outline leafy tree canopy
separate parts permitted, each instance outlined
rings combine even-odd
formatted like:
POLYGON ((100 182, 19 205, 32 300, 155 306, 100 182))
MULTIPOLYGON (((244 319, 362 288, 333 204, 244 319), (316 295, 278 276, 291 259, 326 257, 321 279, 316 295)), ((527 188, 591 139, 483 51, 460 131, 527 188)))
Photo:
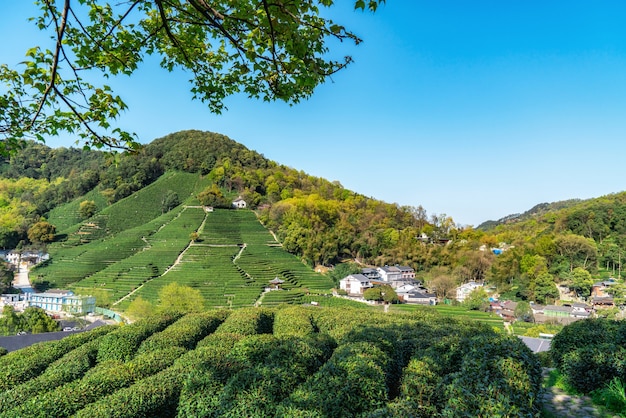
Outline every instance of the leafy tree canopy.
POLYGON ((382 285, 380 286, 376 286, 372 288, 365 290, 363 294, 364 299, 367 300, 384 301, 382 302, 390 303, 397 302, 398 298, 396 293, 392 287, 388 285, 382 285))
POLYGON ((196 312, 204 310, 204 299, 198 289, 195 289, 188 286, 182 286, 174 282, 172 282, 162 288, 159 292, 159 303, 158 307, 162 310, 172 310, 182 312, 196 312))
MULTIPOLYGON (((0 102, 0 153, 8 153, 23 139, 28 137, 40 140, 63 131, 77 134, 87 146, 135 149, 139 147, 134 135, 113 127, 111 122, 128 106, 109 86, 90 81, 118 75, 131 75, 149 54, 161 57, 160 65, 167 70, 182 69, 190 74, 193 97, 206 103, 211 111, 219 113, 224 109, 223 99, 237 92, 267 101, 278 100, 296 103, 312 94, 316 86, 351 62, 352 57, 331 58, 329 43, 336 40, 360 43, 361 39, 343 26, 326 17, 324 9, 333 6, 334 0, 307 0, 291 2, 278 2, 242 0, 227 1, 179 0, 138 0, 112 3, 93 0, 39 0, 40 14, 33 20, 39 29, 52 32, 52 47, 36 46, 26 51, 26 58, 18 68, 0 65, 0 81, 7 91, 0 102)), ((354 9, 374 11, 383 0, 355 0, 354 9)))
POLYGON ((34 224, 28 231, 28 237, 31 242, 36 243, 45 243, 53 241, 55 236, 56 231, 56 227, 50 223, 43 221, 41 221, 34 224))

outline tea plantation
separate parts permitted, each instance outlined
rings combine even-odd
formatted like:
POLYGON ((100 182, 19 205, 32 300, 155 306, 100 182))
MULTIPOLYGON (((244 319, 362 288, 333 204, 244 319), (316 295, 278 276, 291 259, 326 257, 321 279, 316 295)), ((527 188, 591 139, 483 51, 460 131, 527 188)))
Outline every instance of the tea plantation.
POLYGON ((63 227, 61 239, 49 246, 51 259, 31 270, 30 280, 41 289, 52 287, 69 288, 77 293, 95 295, 99 306, 124 310, 137 296, 152 302, 158 302, 158 294, 161 288, 172 282, 198 289, 208 308, 235 307, 249 307, 261 304, 272 306, 284 303, 296 303, 309 291, 327 291, 334 285, 326 276, 316 273, 296 257, 284 251, 274 237, 259 221, 253 211, 218 209, 208 213, 196 202, 195 195, 206 186, 207 179, 191 173, 168 172, 152 184, 110 206, 103 205, 102 196, 92 191, 90 197, 102 209, 90 218, 79 222, 78 207, 82 198, 58 208, 50 214, 50 221, 63 227), (173 191, 179 196, 182 204, 164 214, 160 204, 164 196, 173 191), (269 281, 277 277, 284 281, 283 291, 262 295, 269 281), (194 231, 198 237, 193 243, 190 238, 194 231))
POLYGON ((216 310, 195 314, 163 313, 125 326, 101 328, 10 353, 0 358, 0 417, 325 417, 536 416, 540 408, 538 402, 541 374, 537 360, 522 342, 477 322, 462 321, 423 312, 386 314, 370 310, 350 308, 328 308, 303 305, 277 308, 246 308, 235 310, 216 310))

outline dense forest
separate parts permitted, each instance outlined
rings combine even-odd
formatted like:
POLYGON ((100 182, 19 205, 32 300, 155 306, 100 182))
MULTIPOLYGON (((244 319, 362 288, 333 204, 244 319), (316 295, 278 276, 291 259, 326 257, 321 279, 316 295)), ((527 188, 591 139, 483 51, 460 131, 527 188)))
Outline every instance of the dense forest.
MULTIPOLYGON (((52 149, 37 143, 28 143, 25 148, 0 164, 0 247, 9 248, 41 245, 55 238, 55 225, 46 226, 49 211, 67 202, 87 199, 82 196, 97 194, 93 207, 83 207, 85 218, 149 185, 166 172, 179 171, 196 174, 208 184, 196 197, 202 204, 228 208, 233 197, 242 196, 255 211, 263 224, 274 232, 284 248, 311 265, 334 265, 346 261, 372 265, 403 264, 413 267, 440 297, 448 297, 456 285, 469 280, 488 281, 508 297, 545 303, 559 298, 556 284, 565 284, 584 298, 588 295, 594 279, 620 275, 622 251, 626 236, 626 193, 620 193, 583 201, 575 200, 538 205, 524 214, 511 216, 497 222, 488 222, 476 228, 457 225, 452 218, 443 214, 430 214, 421 206, 412 207, 383 202, 346 189, 338 182, 332 182, 274 162, 222 135, 197 131, 183 131, 155 140, 136 153, 112 155, 97 151, 60 148, 52 149)), ((164 209, 169 210, 179 203, 178 195, 163 200, 164 209)), ((615 285, 612 289, 618 299, 623 297, 623 287, 615 285)))

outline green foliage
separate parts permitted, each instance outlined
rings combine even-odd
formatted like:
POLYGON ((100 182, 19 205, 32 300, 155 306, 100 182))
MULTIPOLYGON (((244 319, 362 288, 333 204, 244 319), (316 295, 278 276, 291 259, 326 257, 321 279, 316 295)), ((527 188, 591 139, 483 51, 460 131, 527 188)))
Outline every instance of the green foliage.
POLYGON ((96 213, 98 208, 97 207, 96 203, 92 200, 85 200, 80 203, 79 208, 79 213, 82 219, 87 219, 92 217, 96 213))
POLYGON ((172 365, 185 351, 180 346, 142 354, 127 363, 112 361, 101 363, 86 374, 83 378, 61 386, 51 391, 43 393, 28 399, 28 401, 10 410, 5 414, 9 417, 32 416, 44 416, 67 417, 89 404, 101 399, 106 399, 106 395, 128 386, 135 382, 152 375, 172 365))
POLYGON ((12 388, 37 376, 45 370, 50 363, 62 357, 69 352, 94 339, 111 331, 111 327, 100 327, 93 330, 69 336, 57 341, 38 343, 21 350, 14 351, 0 358, 0 392, 5 391, 12 388))
POLYGON ((24 402, 30 398, 44 392, 50 391, 57 387, 80 378, 95 365, 99 341, 103 337, 99 337, 82 345, 66 354, 62 357, 49 365, 42 374, 7 391, 0 394, 0 413, 24 402))
MULTIPOLYGON (((389 315, 366 309, 303 307, 290 306, 277 309, 244 309, 158 317, 121 327, 95 340, 82 337, 79 345, 63 354, 54 362, 0 392, 1 415, 8 417, 36 416, 121 417, 148 416, 162 417, 233 416, 408 416, 458 416, 463 413, 473 416, 530 416, 536 413, 540 370, 536 358, 518 339, 495 333, 490 327, 437 315, 434 310, 419 310, 412 313, 389 315), (139 346, 136 342, 151 327, 153 331, 139 346), (118 354, 104 356, 105 349, 118 354)), ((15 371, 17 362, 35 355, 35 350, 26 349, 0 357, 0 370, 15 371)))
POLYGON ((247 308, 234 311, 216 331, 218 333, 249 335, 268 333, 273 333, 274 311, 263 308, 247 308))
POLYGON ((365 300, 383 301, 386 303, 392 303, 398 301, 398 297, 396 293, 392 287, 388 285, 382 285, 380 286, 375 286, 371 288, 367 289, 363 292, 363 296, 365 300))
POLYGON ((9 291, 12 287, 14 278, 14 274, 12 270, 8 267, 9 266, 5 263, 0 262, 0 294, 4 294, 9 293, 9 291))
POLYGON ((552 342, 550 351, 553 359, 557 367, 561 367, 564 357, 569 353, 581 348, 590 347, 603 344, 621 344, 625 341, 622 336, 626 330, 620 322, 602 319, 589 319, 582 321, 577 321, 563 328, 554 338, 552 342))
POLYGON ((551 353, 555 364, 559 369, 568 385, 582 393, 588 393, 604 388, 613 378, 625 379, 626 350, 623 346, 625 340, 626 329, 621 321, 617 321, 602 319, 590 319, 592 320, 579 321, 567 326, 554 337, 551 348, 551 353))
MULTIPOLYGON (((52 32, 53 41, 50 48, 36 46, 26 51, 26 57, 17 70, 5 64, 0 67, 0 79, 5 91, 0 122, 4 154, 15 148, 24 138, 33 137, 43 142, 44 137, 64 132, 74 133, 89 145, 99 148, 112 146, 136 150, 141 148, 134 135, 120 129, 112 123, 128 105, 106 85, 91 84, 87 79, 105 79, 119 74, 132 75, 147 55, 157 54, 161 66, 169 71, 176 68, 191 71, 194 75, 191 80, 193 97, 207 104, 212 112, 220 113, 224 107, 223 101, 229 95, 240 93, 266 101, 281 100, 292 104, 308 98, 316 87, 353 60, 349 55, 339 60, 329 58, 329 49, 334 41, 348 41, 358 44, 362 41, 343 26, 326 17, 324 9, 333 5, 332 1, 317 2, 309 1, 279 6, 271 4, 263 6, 242 0, 219 12, 202 3, 171 2, 165 7, 160 2, 138 5, 116 4, 66 3, 63 7, 50 3, 40 3, 40 14, 32 20, 40 30, 52 32), (82 78, 76 68, 81 68, 94 76, 82 78), (59 56, 69 59, 66 66, 59 65, 59 56), (63 23, 50 30, 50 20, 63 23), (316 29, 302 32, 301 27, 316 29)), ((379 0, 353 2, 356 9, 376 10, 379 0)))
POLYGON ((227 318, 229 313, 226 311, 213 311, 204 313, 186 315, 160 332, 152 334, 149 338, 142 342, 137 352, 140 353, 158 350, 176 346, 188 349, 193 349, 198 342, 211 333, 215 331, 220 324, 227 318))
POLYGON ((97 358, 99 363, 112 360, 121 361, 127 361, 131 359, 142 342, 156 332, 163 330, 179 318, 181 315, 177 313, 169 313, 157 315, 143 319, 132 324, 123 326, 103 338, 99 346, 97 358))
POLYGON ((196 312, 204 310, 204 300, 199 290, 186 286, 182 286, 175 282, 172 282, 162 288, 159 292, 159 299, 158 308, 167 311, 172 310, 182 312, 196 312))
POLYGON ((488 297, 489 297, 485 289, 482 286, 475 289, 470 293, 466 297, 463 302, 463 306, 471 310, 480 310, 484 311, 489 306, 488 297))
POLYGON ((555 283, 552 275, 548 273, 541 273, 537 278, 534 283, 533 290, 534 297, 536 302, 543 304, 553 302, 559 297, 559 293, 555 283))
POLYGON ((568 353, 563 356, 560 368, 568 383, 576 390, 582 393, 589 393, 602 387, 616 377, 622 379, 626 378, 623 370, 626 363, 626 349, 620 346, 608 344, 595 344, 592 346, 582 347, 568 353))
POLYGON ((313 334, 315 332, 315 328, 310 310, 306 307, 301 307, 295 306, 293 307, 286 307, 276 311, 273 324, 273 334, 278 337, 293 335, 294 336, 304 336, 313 334))
POLYGON ((35 243, 46 243, 54 241, 56 231, 56 227, 48 222, 40 221, 31 226, 28 230, 27 236, 30 242, 35 243))
POLYGON ((569 288, 581 297, 586 298, 590 296, 592 288, 594 281, 591 275, 588 271, 581 267, 576 267, 569 276, 570 283, 569 288))
POLYGON ((616 377, 602 388, 595 391, 592 396, 594 403, 602 405, 613 412, 623 414, 626 410, 626 389, 623 381, 616 377))

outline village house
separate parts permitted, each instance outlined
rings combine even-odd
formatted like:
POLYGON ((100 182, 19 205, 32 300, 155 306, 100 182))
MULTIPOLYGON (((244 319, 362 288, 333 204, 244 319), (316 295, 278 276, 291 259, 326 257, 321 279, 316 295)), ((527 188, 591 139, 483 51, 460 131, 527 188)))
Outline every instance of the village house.
POLYGON ((361 274, 362 274, 371 280, 380 280, 380 275, 377 269, 373 268, 362 268, 361 270, 361 274))
POLYGON ((479 283, 473 282, 475 281, 471 281, 469 282, 464 284, 456 288, 456 300, 460 302, 463 302, 469 294, 473 291, 478 288, 483 287, 483 285, 479 283))
POLYGON ((591 291, 591 297, 602 297, 611 296, 605 291, 618 282, 614 278, 610 278, 607 280, 598 282, 593 284, 591 291))
POLYGON ((436 305, 437 301, 436 295, 433 293, 428 293, 417 291, 411 291, 407 293, 403 293, 401 299, 398 293, 399 299, 407 303, 413 303, 425 305, 436 305))
POLYGON ((369 278, 361 274, 351 274, 340 280, 340 289, 345 291, 348 295, 353 296, 362 296, 364 291, 369 288, 373 287, 371 283, 369 278))
POLYGON ((596 296, 591 299, 591 303, 593 307, 594 310, 611 308, 615 306, 615 304, 612 296, 596 296))
POLYGON ((377 270, 379 274, 380 280, 384 282, 389 283, 400 280, 402 277, 402 273, 398 267, 392 266, 385 266, 381 267, 378 267, 377 270))
POLYGON ((233 207, 238 209, 242 209, 247 207, 247 204, 245 200, 240 196, 238 198, 232 201, 232 205, 233 207))

